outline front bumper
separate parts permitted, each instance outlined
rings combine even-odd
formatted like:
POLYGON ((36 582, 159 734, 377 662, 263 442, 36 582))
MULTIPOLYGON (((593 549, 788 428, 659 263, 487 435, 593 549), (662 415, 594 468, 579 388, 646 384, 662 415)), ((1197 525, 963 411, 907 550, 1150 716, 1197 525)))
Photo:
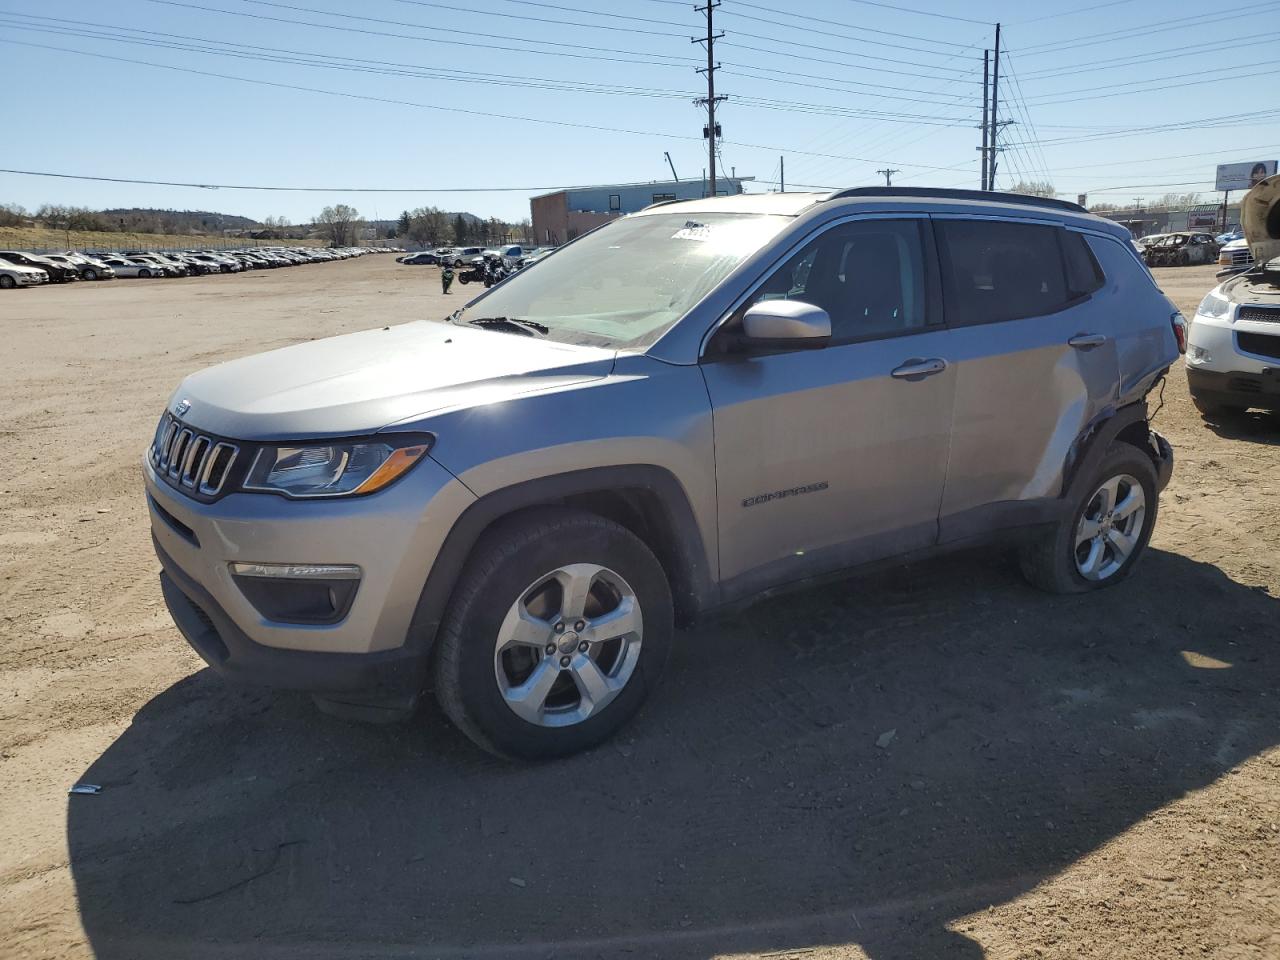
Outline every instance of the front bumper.
POLYGON ((326 692, 357 690, 418 680, 432 638, 410 636, 410 625, 431 566, 456 517, 476 499, 460 482, 428 457, 397 483, 367 498, 295 501, 268 494, 232 493, 213 503, 198 503, 161 480, 145 456, 143 467, 154 544, 163 568, 161 589, 177 626, 205 661, 227 677, 272 686, 326 692), (234 562, 262 564, 343 564, 359 566, 360 582, 346 614, 335 623, 278 622, 263 615, 237 583, 229 565, 234 562))
POLYGON ((1280 410, 1280 363, 1276 369, 1260 373, 1237 371, 1224 372, 1188 367, 1186 371, 1190 391, 1196 398, 1226 406, 1272 410, 1280 410))

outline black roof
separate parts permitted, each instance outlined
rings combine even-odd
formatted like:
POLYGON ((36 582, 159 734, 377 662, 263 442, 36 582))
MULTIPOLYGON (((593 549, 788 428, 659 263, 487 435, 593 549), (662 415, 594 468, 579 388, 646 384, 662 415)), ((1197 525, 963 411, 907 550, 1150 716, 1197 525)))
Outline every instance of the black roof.
POLYGON ((936 199, 950 199, 993 202, 1005 202, 1028 206, 1038 206, 1078 213, 1089 213, 1086 209, 1078 204, 1060 199, 1019 194, 1009 192, 921 187, 859 187, 838 191, 825 198, 831 200, 861 197, 890 197, 936 199))

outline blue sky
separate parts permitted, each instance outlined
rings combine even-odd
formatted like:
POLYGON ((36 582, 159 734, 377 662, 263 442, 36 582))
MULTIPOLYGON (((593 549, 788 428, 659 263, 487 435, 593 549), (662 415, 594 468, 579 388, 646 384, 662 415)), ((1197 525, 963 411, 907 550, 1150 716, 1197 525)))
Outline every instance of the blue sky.
MULTIPOLYGON (((682 178, 699 178, 706 164, 701 111, 690 101, 706 88, 695 69, 705 54, 688 40, 706 25, 689 1, 663 0, 121 0, 117 3, 0 1, 0 73, 28 109, 8 112, 1 167, 24 170, 181 182, 348 188, 415 188, 405 193, 270 192, 86 182, 0 173, 0 202, 205 209, 306 221, 325 204, 346 202, 373 218, 428 204, 517 220, 528 216, 529 188, 669 178, 665 150, 682 178), (520 187, 509 192, 444 193, 442 188, 520 187)), ((1088 0, 1066 13, 1061 3, 1006 0, 875 2, 871 0, 723 0, 715 19, 725 36, 717 45, 724 165, 772 189, 783 154, 788 186, 850 186, 884 182, 876 169, 897 168, 896 185, 977 186, 982 50, 992 45, 996 20, 1005 26, 1001 116, 1011 120, 997 186, 1047 178, 1062 195, 1125 203, 1170 192, 1211 191, 1214 164, 1280 157, 1280 115, 1262 94, 1280 87, 1280 2, 1226 0, 1216 8, 1188 0, 1088 0)))

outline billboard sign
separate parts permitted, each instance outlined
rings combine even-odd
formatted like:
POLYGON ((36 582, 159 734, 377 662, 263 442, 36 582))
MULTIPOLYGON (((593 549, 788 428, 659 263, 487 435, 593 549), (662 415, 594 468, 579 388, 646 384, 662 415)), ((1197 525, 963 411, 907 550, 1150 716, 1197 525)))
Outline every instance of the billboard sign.
POLYGON ((1216 190, 1220 192, 1247 190, 1264 178, 1277 174, 1277 161, 1271 160, 1217 165, 1216 190))

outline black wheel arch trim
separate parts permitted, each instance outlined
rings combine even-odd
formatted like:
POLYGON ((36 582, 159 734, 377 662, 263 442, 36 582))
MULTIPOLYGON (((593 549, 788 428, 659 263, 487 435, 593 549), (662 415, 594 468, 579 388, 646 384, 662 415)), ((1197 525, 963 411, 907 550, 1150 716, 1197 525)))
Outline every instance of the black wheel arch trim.
POLYGON ((1147 402, 1143 400, 1106 412, 1082 432, 1073 446, 1064 469, 1062 500, 1073 502, 1084 493, 1083 487, 1089 484, 1112 442, 1120 440, 1130 443, 1150 456, 1157 473, 1159 491, 1163 490, 1172 474, 1172 451, 1168 442, 1149 427, 1147 402))
POLYGON ((649 495, 645 501, 659 507, 662 544, 648 543, 666 567, 679 623, 689 623, 719 603, 719 589, 713 576, 711 561, 684 487, 670 471, 654 465, 617 465, 579 470, 529 480, 486 494, 469 506, 453 524, 429 571, 412 618, 404 644, 426 656, 431 650, 455 586, 468 559, 484 532, 501 519, 522 511, 545 506, 572 505, 575 497, 636 491, 649 495))

